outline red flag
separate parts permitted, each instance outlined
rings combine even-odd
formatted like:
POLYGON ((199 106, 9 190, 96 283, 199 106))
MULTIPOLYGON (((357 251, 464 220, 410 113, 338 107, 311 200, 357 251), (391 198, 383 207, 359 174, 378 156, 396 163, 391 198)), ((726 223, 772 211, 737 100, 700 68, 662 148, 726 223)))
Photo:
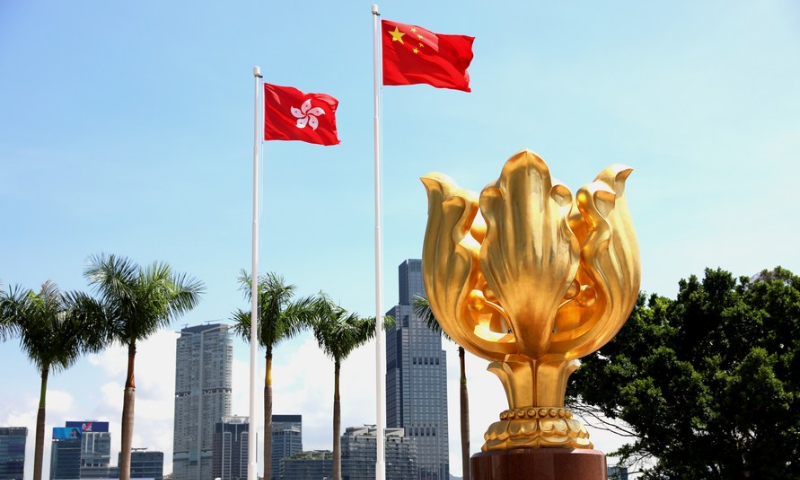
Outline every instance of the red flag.
POLYGON ((338 100, 328 94, 310 93, 306 94, 294 88, 264 83, 265 102, 264 135, 264 140, 297 140, 315 144, 328 145, 335 145, 340 143, 337 134, 335 115, 338 104, 338 100))
POLYGON ((472 48, 474 37, 459 35, 438 34, 417 26, 382 20, 383 85, 394 85, 427 84, 440 88, 447 88, 470 92, 468 69, 473 57, 472 48))

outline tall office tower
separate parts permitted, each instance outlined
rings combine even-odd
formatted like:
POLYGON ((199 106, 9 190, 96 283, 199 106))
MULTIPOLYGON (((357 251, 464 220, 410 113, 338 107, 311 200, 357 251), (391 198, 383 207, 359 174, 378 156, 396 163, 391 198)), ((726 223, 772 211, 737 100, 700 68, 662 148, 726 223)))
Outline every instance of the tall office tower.
MULTIPOLYGON (((376 426, 366 426, 364 427, 349 427, 341 438, 342 466, 342 480, 370 480, 375 478, 376 440, 376 426)), ((417 464, 418 452, 416 439, 404 436, 404 428, 387 428, 385 432, 385 480, 407 480, 420 478, 417 464)))
POLYGON ((272 415, 272 430, 271 439, 272 443, 271 458, 271 475, 273 479, 280 479, 280 459, 290 457, 302 451, 302 415, 272 415))
POLYGON ((173 448, 173 480, 213 480, 212 465, 213 437, 216 423, 230 415, 231 403, 233 341, 227 324, 207 324, 182 329, 177 340, 173 448))
POLYGON ((27 427, 0 427, 0 480, 22 480, 24 471, 25 451, 25 447, 27 435, 27 427))
POLYGON ((406 436, 416 439, 419 479, 430 480, 449 480, 448 428, 446 355, 442 347, 440 335, 430 330, 426 325, 413 311, 412 305, 415 297, 424 295, 421 267, 423 263, 418 259, 409 259, 399 265, 399 304, 386 313, 396 319, 396 325, 387 331, 386 342, 386 405, 387 427, 404 428, 406 436))
MULTIPOLYGON (((137 478, 159 480, 163 480, 163 475, 164 453, 159 451, 148 451, 147 448, 132 448, 130 466, 130 478, 137 478)), ((118 471, 116 476, 111 476, 108 478, 118 478, 118 471)), ((120 455, 118 455, 118 466, 119 460, 120 455)))
POLYGON ((229 416, 224 418, 215 425, 215 431, 213 441, 213 451, 212 464, 213 478, 224 480, 243 480, 247 479, 248 460, 249 417, 229 416))
POLYGON ((70 437, 68 432, 65 434, 57 431, 64 427, 54 427, 51 451, 50 480, 65 479, 80 479, 80 462, 81 440, 78 436, 70 437))
POLYGON ((326 450, 314 450, 316 451, 300 452, 291 457, 280 459, 280 478, 283 480, 318 480, 333 477, 333 452, 326 450))
POLYGON ((87 421, 67 421, 64 427, 53 427, 53 441, 52 446, 50 479, 86 479, 109 478, 111 438, 107 422, 87 421))

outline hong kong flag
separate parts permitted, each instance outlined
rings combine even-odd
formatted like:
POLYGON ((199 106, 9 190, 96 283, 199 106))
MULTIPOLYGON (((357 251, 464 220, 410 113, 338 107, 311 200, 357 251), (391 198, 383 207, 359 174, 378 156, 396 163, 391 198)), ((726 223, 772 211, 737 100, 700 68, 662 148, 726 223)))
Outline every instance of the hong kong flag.
POLYGON ((338 104, 338 100, 328 94, 311 93, 307 94, 291 87, 273 85, 265 83, 264 140, 294 140, 323 145, 336 145, 340 143, 337 133, 335 115, 338 104))

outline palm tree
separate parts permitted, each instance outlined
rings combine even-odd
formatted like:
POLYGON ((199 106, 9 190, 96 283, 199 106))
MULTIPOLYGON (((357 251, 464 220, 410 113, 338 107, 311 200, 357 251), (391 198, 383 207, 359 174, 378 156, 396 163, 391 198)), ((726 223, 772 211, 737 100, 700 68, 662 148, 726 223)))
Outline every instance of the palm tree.
POLYGON ((103 323, 92 323, 93 317, 81 309, 87 305, 87 296, 76 292, 62 293, 56 284, 49 281, 43 284, 39 293, 33 291, 10 287, 8 292, 0 292, 0 317, 4 326, 2 330, 2 338, 19 337, 21 348, 40 372, 41 382, 36 431, 33 480, 41 480, 45 429, 47 381, 50 373, 55 373, 68 368, 74 364, 83 353, 99 351, 105 344, 105 332, 103 323))
MULTIPOLYGON (((469 415, 469 400, 466 375, 465 370, 465 351, 463 347, 459 345, 458 350, 460 369, 460 411, 461 433, 462 467, 462 476, 465 480, 470 478, 470 438, 469 415)), ((425 322, 428 328, 433 331, 438 333, 447 339, 453 341, 442 329, 432 312, 427 298, 418 296, 413 301, 413 309, 416 315, 425 322)))
POLYGON ((178 273, 173 273, 167 263, 156 262, 144 268, 127 258, 113 255, 101 254, 91 257, 84 275, 99 297, 97 303, 102 318, 107 326, 109 339, 126 347, 128 351, 127 375, 125 380, 121 425, 120 480, 129 480, 131 448, 133 434, 135 391, 134 371, 137 342, 143 341, 176 318, 195 307, 204 291, 202 282, 178 273))
MULTIPOLYGON (((316 315, 311 325, 315 337, 320 347, 334 362, 334 393, 333 416, 333 480, 341 480, 341 434, 340 388, 339 384, 341 364, 349 355, 354 350, 374 337, 376 332, 376 322, 374 318, 360 318, 356 314, 347 312, 323 294, 321 298, 315 303, 316 315)), ((391 326, 395 321, 389 317, 385 317, 384 328, 391 326)))
MULTIPOLYGON (((273 348, 286 339, 293 337, 309 324, 313 311, 313 297, 308 297, 292 302, 296 286, 286 284, 281 276, 271 272, 258 278, 258 343, 266 349, 266 368, 264 398, 264 479, 271 480, 271 445, 273 396, 272 387, 272 370, 273 348)), ((238 310, 233 313, 233 330, 242 338, 249 342, 251 329, 251 311, 238 310)), ((242 269, 238 281, 246 299, 251 300, 251 276, 242 269)))

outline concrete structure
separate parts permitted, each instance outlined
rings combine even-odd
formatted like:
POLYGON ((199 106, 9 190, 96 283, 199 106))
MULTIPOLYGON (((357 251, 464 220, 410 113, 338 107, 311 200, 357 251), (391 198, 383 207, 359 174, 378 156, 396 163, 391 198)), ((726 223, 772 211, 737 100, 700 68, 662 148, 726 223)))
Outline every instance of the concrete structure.
POLYGON ((25 450, 27 435, 27 427, 0 427, 0 480, 19 480, 23 479, 25 460, 25 450))
POLYGON ((413 311, 412 305, 415 297, 425 295, 421 271, 422 261, 417 259, 410 259, 403 262, 399 267, 399 304, 386 313, 396 319, 397 325, 387 331, 386 344, 386 402, 387 428, 404 428, 405 437, 415 437, 418 456, 419 478, 427 480, 449 480, 448 421, 447 399, 446 356, 441 343, 441 336, 430 329, 413 311))
POLYGON ((216 424, 213 442, 212 468, 213 478, 224 480, 247 480, 248 460, 249 417, 230 416, 224 418, 216 424))
POLYGON ((271 474, 273 479, 280 479, 280 463, 281 459, 290 457, 302 451, 302 415, 272 415, 272 430, 271 439, 272 443, 271 458, 271 474))
POLYGON ((333 471, 333 452, 325 450, 315 450, 317 451, 300 452, 291 457, 281 459, 280 464, 280 478, 283 480, 320 480, 326 478, 332 479, 333 471))
MULTIPOLYGON (((349 427, 341 438, 342 460, 342 480, 371 480, 375 479, 376 447, 376 426, 366 426, 364 427, 349 427)), ((405 437, 403 428, 394 428, 385 430, 385 460, 386 480, 410 480, 420 478, 417 463, 418 452, 416 438, 405 437)))
POLYGON ((173 480, 212 480, 212 457, 215 426, 222 418, 230 415, 231 401, 233 340, 227 324, 207 324, 182 329, 177 341, 173 450, 173 480))

